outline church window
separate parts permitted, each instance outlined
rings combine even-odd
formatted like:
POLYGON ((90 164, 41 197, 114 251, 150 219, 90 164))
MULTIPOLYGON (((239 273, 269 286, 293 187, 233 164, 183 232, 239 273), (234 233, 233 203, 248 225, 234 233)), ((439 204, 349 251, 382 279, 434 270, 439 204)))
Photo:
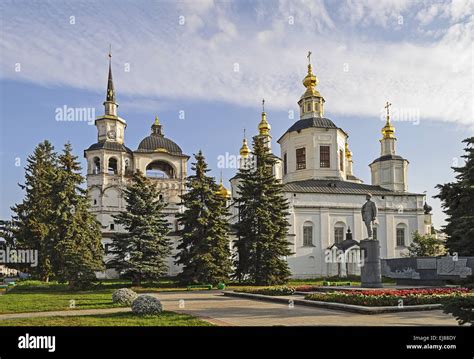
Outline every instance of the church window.
POLYGON ((320 146, 320 167, 323 168, 330 168, 330 146, 320 146))
POLYGON ((396 245, 399 246, 405 246, 405 228, 403 227, 398 227, 396 230, 396 245))
POLYGON ((311 105, 313 104, 309 103, 307 105, 307 112, 311 112, 311 105))
POLYGON ((319 103, 315 103, 315 111, 318 112, 319 112, 319 103))
POLYGON ((340 226, 336 226, 334 230, 335 243, 341 243, 344 239, 344 227, 340 226))
POLYGON ((93 166, 92 173, 95 174, 99 174, 101 170, 100 167, 100 159, 97 157, 96 156, 93 160, 93 166))
POLYGON ((113 223, 111 224, 110 225, 110 230, 114 230, 115 228, 113 223))
POLYGON ((340 167, 340 171, 344 171, 344 155, 342 150, 339 150, 339 155, 340 167))
POLYGON ((94 199, 93 202, 94 205, 97 205, 97 199, 94 199))
POLYGON ((310 224, 305 224, 303 227, 303 246, 313 246, 313 226, 310 224))
POLYGON ((296 168, 297 170, 306 168, 306 162, 305 149, 304 147, 302 148, 296 149, 296 168))
POLYGON ((108 174, 116 174, 118 173, 117 168, 117 159, 115 158, 110 158, 108 162, 108 174))
POLYGON ((285 176, 287 173, 287 153, 284 153, 283 160, 283 170, 285 176))

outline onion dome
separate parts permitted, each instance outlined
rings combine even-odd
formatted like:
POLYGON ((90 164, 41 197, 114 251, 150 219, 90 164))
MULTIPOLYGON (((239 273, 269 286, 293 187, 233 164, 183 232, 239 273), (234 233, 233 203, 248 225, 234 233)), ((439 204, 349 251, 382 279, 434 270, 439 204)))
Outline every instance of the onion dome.
POLYGON ((247 140, 245 134, 245 129, 244 132, 244 137, 242 146, 240 150, 240 156, 244 158, 247 158, 251 152, 249 147, 248 146, 247 140))
POLYGON ((216 190, 216 194, 220 197, 224 199, 228 199, 231 197, 231 193, 223 184, 222 178, 221 178, 219 187, 217 191, 216 190))
POLYGON ((385 126, 383 127, 381 131, 383 136, 383 139, 391 139, 395 138, 394 133, 395 133, 395 129, 393 125, 391 124, 390 119, 389 108, 391 105, 387 100, 385 108, 387 109, 386 122, 385 126))
POLYGON ((352 158, 352 153, 349 148, 347 141, 345 144, 345 155, 347 159, 347 160, 351 160, 352 158))

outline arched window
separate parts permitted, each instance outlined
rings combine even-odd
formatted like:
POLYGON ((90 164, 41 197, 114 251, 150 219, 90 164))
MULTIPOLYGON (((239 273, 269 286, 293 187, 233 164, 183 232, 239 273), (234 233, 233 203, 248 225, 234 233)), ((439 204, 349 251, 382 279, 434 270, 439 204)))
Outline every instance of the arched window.
POLYGON ((118 173, 117 166, 117 159, 115 158, 110 158, 108 162, 108 174, 116 174, 118 173))
POLYGON ((147 166, 146 169, 146 176, 148 177, 161 178, 174 178, 174 169, 171 165, 166 162, 157 160, 159 161, 154 161, 147 166))
POLYGON ((334 231, 334 242, 337 243, 341 243, 343 240, 344 242, 345 224, 342 222, 338 222, 335 224, 334 231))
POLYGON ((92 173, 95 174, 99 174, 101 170, 100 165, 100 159, 98 157, 94 157, 92 165, 92 173))
POLYGON ((405 224, 398 224, 396 228, 396 246, 399 247, 405 247, 406 245, 406 232, 407 232, 405 224))
POLYGON ((313 246, 313 223, 308 221, 304 223, 303 228, 303 246, 313 246))

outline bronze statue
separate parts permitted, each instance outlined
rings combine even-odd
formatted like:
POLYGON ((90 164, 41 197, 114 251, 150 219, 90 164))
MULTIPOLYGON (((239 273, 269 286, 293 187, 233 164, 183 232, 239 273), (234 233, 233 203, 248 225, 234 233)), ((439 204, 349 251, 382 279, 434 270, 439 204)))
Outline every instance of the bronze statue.
POLYGON ((361 210, 362 218, 365 224, 367 229, 368 239, 372 239, 373 233, 373 229, 372 231, 374 221, 375 221, 377 214, 377 207, 375 203, 376 202, 371 201, 371 199, 372 195, 370 193, 366 195, 366 203, 363 205, 361 210))

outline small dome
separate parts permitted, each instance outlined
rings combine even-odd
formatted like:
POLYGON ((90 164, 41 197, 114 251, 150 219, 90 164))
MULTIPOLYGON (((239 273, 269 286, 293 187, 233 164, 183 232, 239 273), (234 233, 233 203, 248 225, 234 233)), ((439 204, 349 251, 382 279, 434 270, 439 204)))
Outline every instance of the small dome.
POLYGON ((231 192, 226 188, 224 186, 221 180, 219 187, 219 188, 216 192, 217 195, 224 199, 227 199, 231 197, 231 192))
POLYGON ((161 135, 156 135, 154 134, 144 138, 140 143, 138 147, 138 151, 147 152, 168 152, 172 154, 182 154, 182 150, 176 143, 169 139, 161 135))
POLYGON ((182 150, 176 143, 169 139, 165 137, 162 130, 162 126, 159 121, 157 115, 151 129, 151 135, 143 139, 140 143, 137 151, 142 152, 166 152, 172 154, 182 154, 182 150))

